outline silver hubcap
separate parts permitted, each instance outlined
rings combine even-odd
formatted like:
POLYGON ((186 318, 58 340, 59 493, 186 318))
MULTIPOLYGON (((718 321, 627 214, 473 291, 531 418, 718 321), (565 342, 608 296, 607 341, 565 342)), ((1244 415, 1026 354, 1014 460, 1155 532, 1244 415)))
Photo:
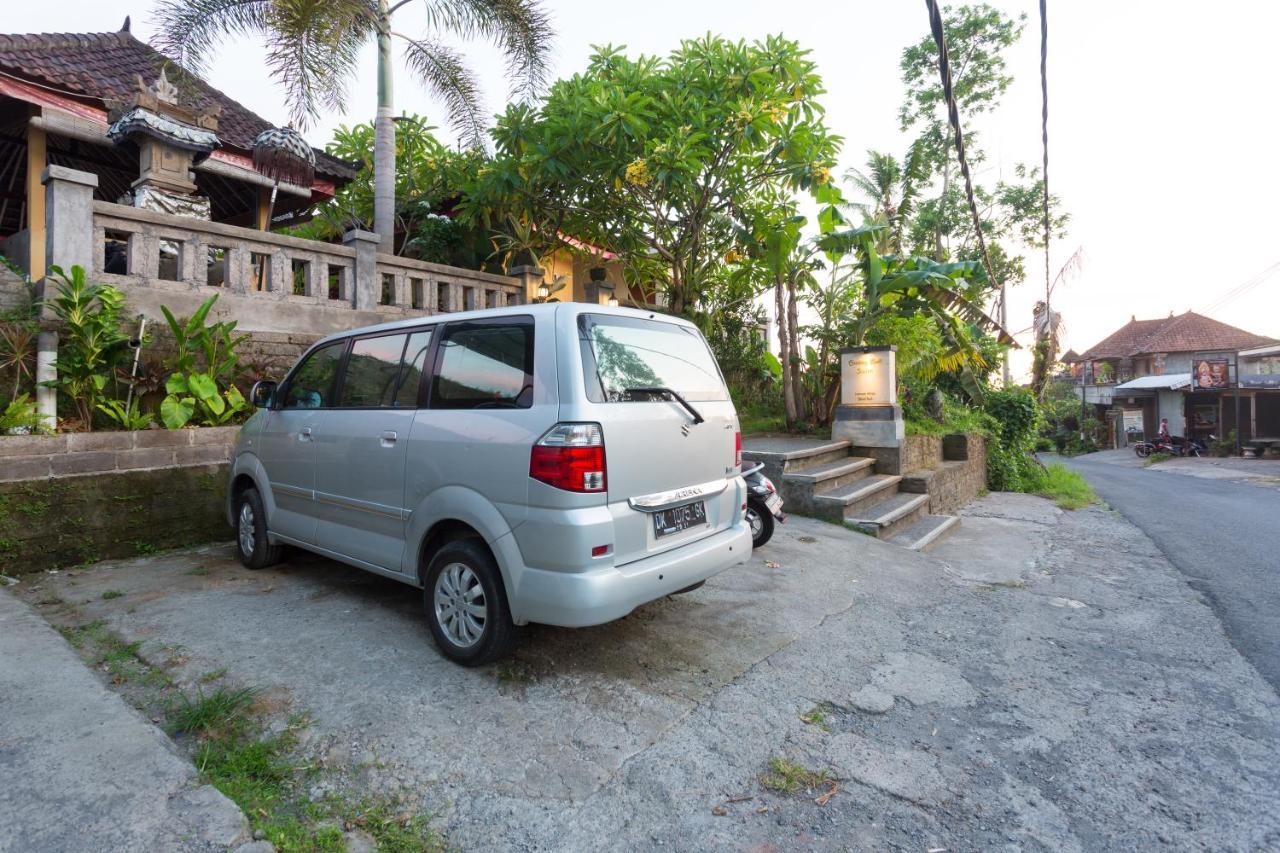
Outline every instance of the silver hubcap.
POLYGON ((254 552, 256 543, 255 530, 255 516, 251 505, 248 501, 244 501, 241 506, 238 521, 238 537, 241 550, 246 556, 251 556, 254 552))
POLYGON ((474 571, 464 563, 450 563, 438 574, 433 593, 434 610, 437 621, 444 633, 454 645, 464 648, 474 645, 484 632, 487 615, 487 604, 483 587, 474 571))
POLYGON ((753 538, 758 537, 763 531, 763 522, 761 516, 752 508, 747 509, 746 516, 753 538))

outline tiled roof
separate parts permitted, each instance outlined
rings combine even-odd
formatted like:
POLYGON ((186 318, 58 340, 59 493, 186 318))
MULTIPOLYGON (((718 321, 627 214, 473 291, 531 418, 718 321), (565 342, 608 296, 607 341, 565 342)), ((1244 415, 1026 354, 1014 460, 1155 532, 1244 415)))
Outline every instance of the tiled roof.
POLYGON ((1251 333, 1193 312, 1189 311, 1181 315, 1155 320, 1139 320, 1135 318, 1108 337, 1078 357, 1083 361, 1099 359, 1124 358, 1142 354, 1244 349, 1269 344, 1273 339, 1251 333))
MULTIPOLYGON (((137 92, 136 76, 140 75, 149 85, 165 69, 167 77, 178 89, 182 105, 201 110, 215 104, 221 105, 217 132, 224 144, 250 152, 256 135, 272 124, 201 80, 186 72, 165 56, 125 31, 121 32, 77 34, 73 33, 0 35, 0 72, 47 85, 61 92, 95 100, 113 99, 125 102, 137 92)), ((317 169, 332 176, 351 178, 355 174, 351 165, 317 151, 317 169)))

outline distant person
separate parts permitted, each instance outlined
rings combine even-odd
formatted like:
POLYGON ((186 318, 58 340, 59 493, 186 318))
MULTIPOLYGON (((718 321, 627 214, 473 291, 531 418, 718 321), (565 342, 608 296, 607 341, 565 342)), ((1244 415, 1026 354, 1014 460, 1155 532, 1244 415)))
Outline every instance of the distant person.
POLYGON ((1167 418, 1161 418, 1158 437, 1161 443, 1170 444, 1173 442, 1169 431, 1167 418))

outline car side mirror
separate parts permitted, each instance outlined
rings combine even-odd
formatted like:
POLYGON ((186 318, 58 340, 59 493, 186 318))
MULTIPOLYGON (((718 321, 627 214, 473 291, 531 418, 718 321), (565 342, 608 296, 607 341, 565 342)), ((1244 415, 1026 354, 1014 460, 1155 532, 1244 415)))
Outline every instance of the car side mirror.
POLYGON ((269 408, 272 406, 277 388, 277 383, 269 380, 257 380, 251 388, 250 397, 251 404, 258 408, 269 408))

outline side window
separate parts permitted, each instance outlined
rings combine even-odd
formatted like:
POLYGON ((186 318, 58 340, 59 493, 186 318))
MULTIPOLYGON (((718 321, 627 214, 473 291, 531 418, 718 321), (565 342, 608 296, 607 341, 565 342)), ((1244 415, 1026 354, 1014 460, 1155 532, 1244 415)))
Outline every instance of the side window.
POLYGON ((402 358, 407 338, 406 334, 397 334, 355 339, 347 361, 338 406, 344 408, 361 408, 390 407, 395 399, 402 358))
POLYGON ((431 328, 411 333, 404 355, 402 368, 394 405, 397 407, 410 408, 417 406, 419 390, 432 335, 431 328))
POLYGON ((321 408, 333 406, 333 386, 346 345, 346 341, 338 341, 312 352, 290 377, 283 404, 283 408, 321 408))
POLYGON ((459 324, 446 329, 440 345, 430 404, 433 409, 526 408, 532 406, 533 327, 531 323, 459 324))

